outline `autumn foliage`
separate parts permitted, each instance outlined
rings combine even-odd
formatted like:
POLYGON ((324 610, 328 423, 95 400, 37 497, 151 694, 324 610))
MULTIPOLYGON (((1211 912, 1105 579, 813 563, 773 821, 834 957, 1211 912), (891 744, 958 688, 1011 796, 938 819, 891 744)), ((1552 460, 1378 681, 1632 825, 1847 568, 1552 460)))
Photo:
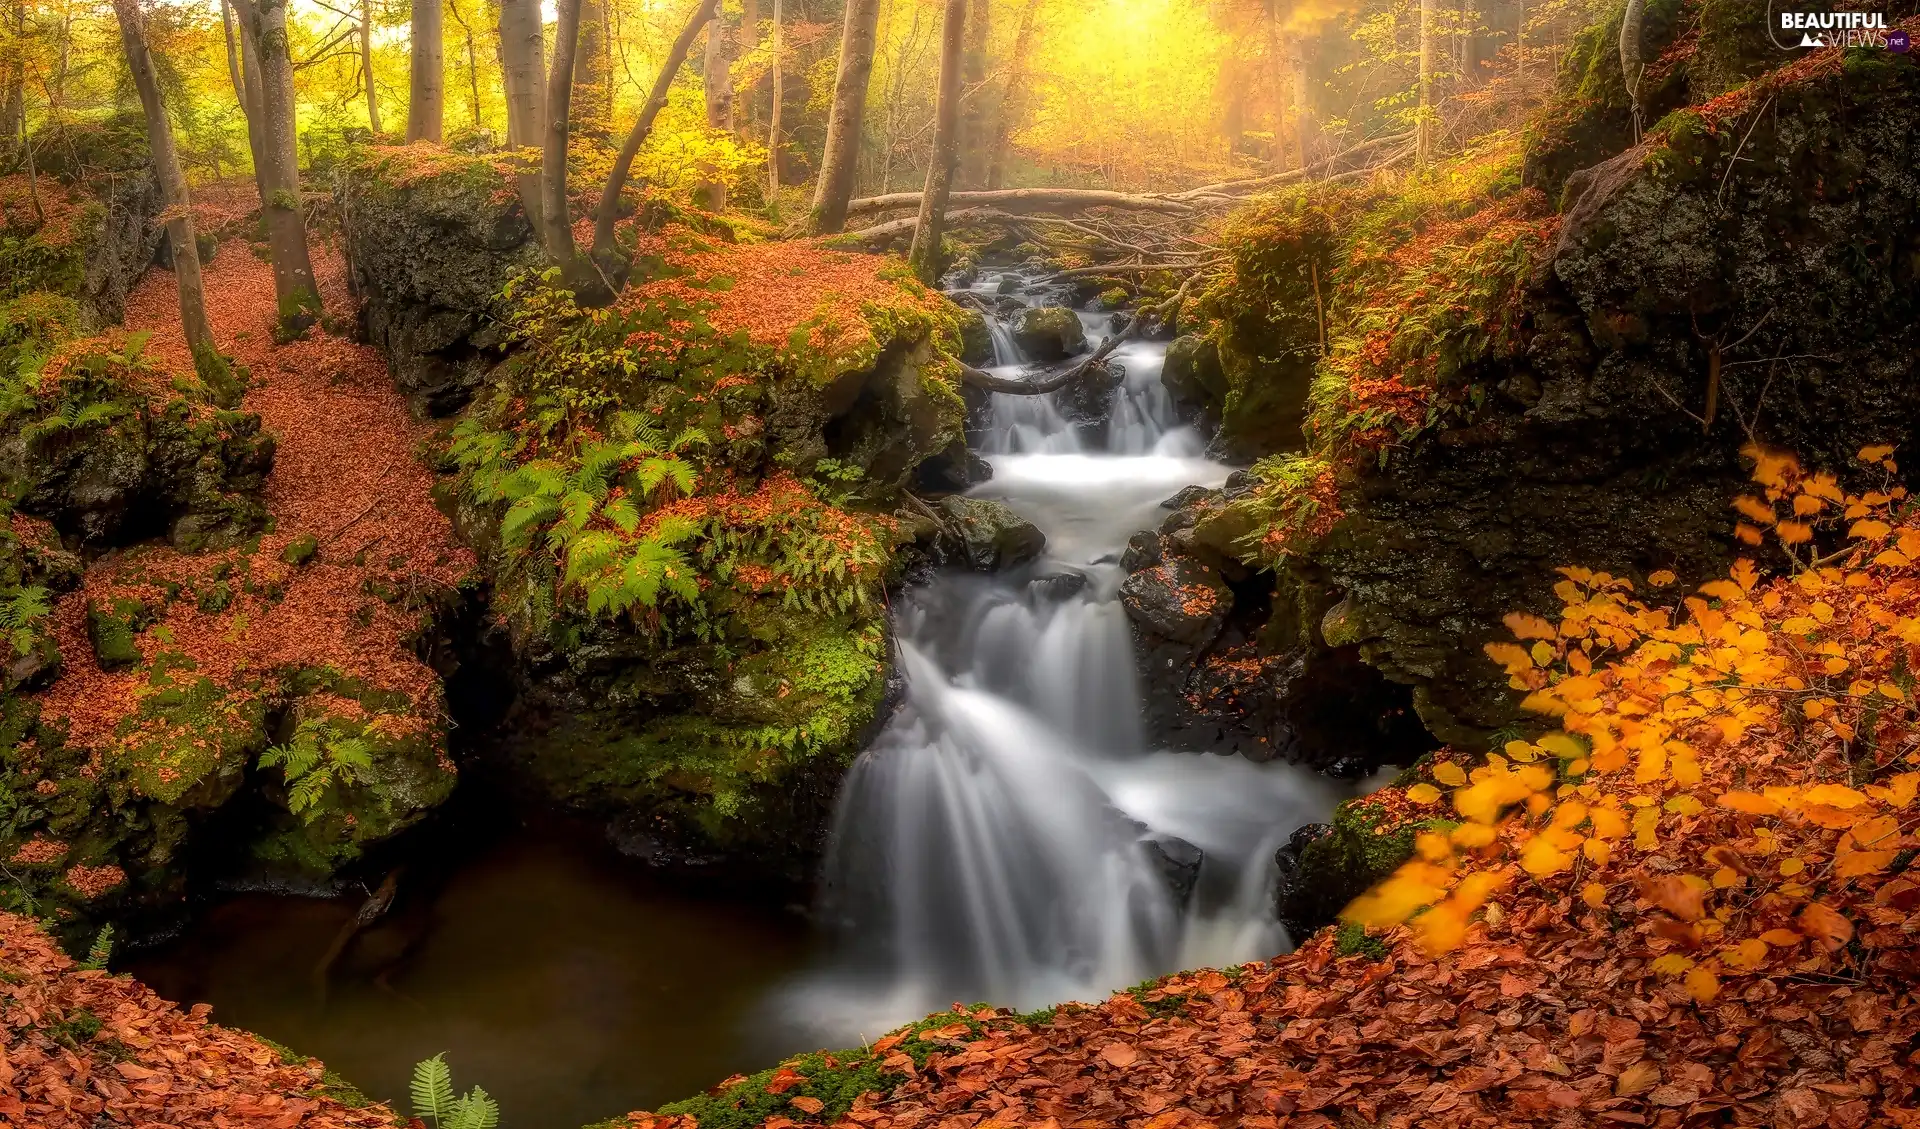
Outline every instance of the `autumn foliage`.
MULTIPOLYGON (((1418 836, 1415 859, 1348 909, 1347 919, 1375 928, 1408 923, 1431 953, 1457 948, 1496 894, 1520 884, 1574 892, 1591 928, 1617 932, 1623 920, 1634 922, 1632 942, 1655 973, 1676 979, 1702 1005, 1763 975, 1868 979, 1904 942, 1909 913, 1920 903, 1920 881, 1905 873, 1919 823, 1913 665, 1920 639, 1920 526, 1887 447, 1864 448, 1859 459, 1888 480, 1877 489, 1846 494, 1831 473, 1807 473, 1789 456, 1749 446, 1758 492, 1737 499, 1744 543, 1777 539, 1791 573, 1767 582, 1748 559, 1671 607, 1641 600, 1629 580, 1570 567, 1556 590, 1565 604, 1558 622, 1520 614, 1507 619, 1517 641, 1487 646, 1533 712, 1556 720, 1557 730, 1511 743, 1470 772, 1448 763, 1433 772, 1460 823, 1418 836)), ((1437 807, 1443 794, 1421 783, 1408 796, 1437 807)))

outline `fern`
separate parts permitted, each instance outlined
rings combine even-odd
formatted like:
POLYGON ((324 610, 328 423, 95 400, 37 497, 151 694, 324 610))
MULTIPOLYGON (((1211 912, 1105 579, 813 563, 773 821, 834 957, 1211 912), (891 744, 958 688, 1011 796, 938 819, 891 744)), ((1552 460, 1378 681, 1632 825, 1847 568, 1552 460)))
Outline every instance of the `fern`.
POLYGON ((16 654, 25 655, 31 651, 38 626, 50 613, 51 607, 47 589, 41 586, 25 586, 0 600, 0 629, 16 654))
POLYGON ((450 1069, 443 1052, 415 1065, 410 1085, 410 1094, 416 1118, 431 1121, 435 1129, 495 1129, 499 1123, 498 1105, 482 1088, 475 1086, 466 1095, 455 1098, 450 1069))
POLYGON ((115 943, 115 928, 112 923, 107 923, 100 928, 89 948, 86 959, 78 965, 83 970, 105 970, 111 959, 115 943))

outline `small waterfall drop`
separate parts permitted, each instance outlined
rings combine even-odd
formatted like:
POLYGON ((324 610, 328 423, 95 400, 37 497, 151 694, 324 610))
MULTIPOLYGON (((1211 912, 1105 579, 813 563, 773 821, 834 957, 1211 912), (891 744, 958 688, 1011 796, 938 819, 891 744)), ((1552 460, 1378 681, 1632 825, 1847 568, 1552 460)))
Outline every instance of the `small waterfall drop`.
MULTIPOLYGON (((1117 561, 1129 535, 1163 521, 1161 501, 1189 484, 1219 486, 1229 469, 1204 457, 1201 436, 1179 424, 1160 378, 1164 343, 1133 340, 1110 358, 1123 368, 1103 446, 1093 450, 1051 396, 993 395, 990 424, 978 446, 995 473, 972 493, 1001 500, 1047 533, 1044 559, 994 576, 945 572, 895 605, 895 628, 907 699, 843 784, 824 873, 821 913, 838 940, 833 964, 795 987, 783 1010, 828 1040, 867 1036, 958 1000, 1028 1008, 1069 999, 1096 999, 1119 987, 1182 967, 1245 961, 1282 951, 1287 941, 1272 913, 1273 852, 1297 826, 1323 816, 1347 788, 1294 766, 1154 750, 1146 741, 1131 633, 1117 593, 1125 576, 1117 561)), ((1064 303, 1046 282, 1020 276, 1013 294, 992 275, 971 290, 993 333, 996 376, 1033 376, 995 309, 1064 303)), ((1110 314, 1081 314, 1091 342, 1112 331, 1110 314)))

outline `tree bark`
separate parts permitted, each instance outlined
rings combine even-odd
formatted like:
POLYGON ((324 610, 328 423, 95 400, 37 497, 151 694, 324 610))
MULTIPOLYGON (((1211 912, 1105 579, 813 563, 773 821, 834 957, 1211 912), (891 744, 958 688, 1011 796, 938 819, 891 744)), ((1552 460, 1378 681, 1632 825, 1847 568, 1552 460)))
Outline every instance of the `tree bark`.
POLYGON ((4 97, 0 104, 0 166, 10 170, 15 166, 25 145, 25 67, 24 44, 26 33, 25 0, 13 0, 9 10, 9 38, 5 51, 4 81, 5 85, 4 97))
MULTIPOLYGON (((735 110, 740 123, 739 131, 743 140, 754 140, 758 134, 757 81, 735 92, 735 110)), ((757 49, 759 42, 759 30, 760 10, 759 0, 742 0, 742 17, 739 45, 741 55, 749 55, 757 49)))
POLYGON ((1432 157, 1434 126, 1434 110, 1432 92, 1436 45, 1435 17, 1437 0, 1420 0, 1419 37, 1419 58, 1415 157, 1417 167, 1426 168, 1432 157))
POLYGON ((987 75, 989 56, 989 0, 969 0, 962 72, 962 102, 960 144, 959 186, 964 189, 978 189, 985 186, 989 144, 987 75))
POLYGON ((837 232, 843 230, 853 190, 864 129, 864 120, 881 0, 847 0, 834 96, 827 129, 823 166, 817 183, 809 227, 815 234, 837 232))
POLYGON ((582 0, 580 27, 571 93, 570 127, 573 135, 598 140, 609 138, 612 128, 609 80, 610 74, 605 0, 582 0))
POLYGON ((296 104, 287 32, 287 0, 234 0, 234 7, 251 50, 250 64, 257 63, 259 94, 260 151, 265 163, 259 179, 263 192, 263 209, 274 276, 278 317, 277 331, 284 336, 298 335, 322 313, 309 256, 300 191, 295 128, 296 104))
POLYGON ((967 0, 946 0, 932 153, 909 255, 909 265, 921 280, 931 286, 937 275, 945 217, 958 158, 957 139, 967 0))
POLYGON ((151 158, 160 189, 177 288, 183 333, 201 376, 207 377, 220 363, 207 315, 194 225, 187 189, 146 39, 138 0, 112 0, 129 68, 145 114, 151 158))
MULTIPOLYGON (((721 5, 716 4, 712 16, 707 25, 703 77, 703 87, 707 124, 712 130, 731 130, 734 126, 734 93, 730 69, 736 40, 727 25, 721 5)), ((718 213, 726 208, 727 190, 725 182, 715 179, 704 183, 697 189, 702 207, 718 213)))
POLYGON ((257 64, 253 60, 250 41, 245 35, 235 36, 233 26, 233 12, 230 0, 222 0, 222 14, 230 81, 243 116, 257 193, 263 201, 266 195, 263 178, 264 160, 260 145, 260 117, 257 90, 257 64), (241 60, 243 46, 248 62, 243 75, 241 60))
POLYGON ((462 15, 456 0, 447 0, 447 9, 459 27, 463 36, 468 69, 470 121, 471 126, 477 130, 481 127, 481 113, 477 66, 477 55, 475 37, 471 26, 462 15))
POLYGON ((772 93, 768 147, 768 200, 770 204, 774 202, 781 186, 780 155, 782 128, 782 103, 784 35, 783 24, 783 0, 773 0, 771 37, 772 41, 771 81, 772 93))
POLYGON ((569 113, 582 0, 558 0, 553 61, 548 81, 547 106, 548 117, 541 162, 541 217, 542 241, 551 259, 566 269, 577 256, 567 197, 567 163, 569 132, 569 113))
POLYGON ((1031 50, 1037 15, 1041 0, 1028 0, 1017 29, 1009 72, 998 110, 994 135, 990 147, 984 185, 989 191, 1002 188, 1011 152, 1011 137, 1025 111, 1028 56, 1031 50))
POLYGON ((1629 0, 1623 15, 1618 47, 1624 85, 1630 98, 1633 132, 1636 143, 1640 134, 1642 111, 1639 92, 1644 68, 1642 45, 1642 25, 1644 13, 1644 0, 1629 0))
POLYGON ((444 77, 442 0, 411 0, 410 85, 406 140, 410 143, 422 140, 438 143, 442 140, 444 112, 444 77))
POLYGON ((372 0, 362 0, 359 33, 359 46, 365 89, 365 99, 371 133, 377 135, 383 132, 378 103, 373 64, 371 36, 372 24, 372 0))
POLYGON ((688 19, 672 45, 645 103, 610 171, 596 213, 592 254, 598 269, 614 285, 624 284, 625 268, 618 260, 615 233, 620 196, 629 174, 632 162, 647 138, 659 113, 666 105, 672 81, 689 53, 694 39, 720 8, 721 0, 696 0, 688 19))
POLYGON ((545 55, 539 0, 500 0, 498 30, 503 76, 508 112, 508 139, 511 146, 518 148, 538 147, 544 144, 546 134, 545 55))

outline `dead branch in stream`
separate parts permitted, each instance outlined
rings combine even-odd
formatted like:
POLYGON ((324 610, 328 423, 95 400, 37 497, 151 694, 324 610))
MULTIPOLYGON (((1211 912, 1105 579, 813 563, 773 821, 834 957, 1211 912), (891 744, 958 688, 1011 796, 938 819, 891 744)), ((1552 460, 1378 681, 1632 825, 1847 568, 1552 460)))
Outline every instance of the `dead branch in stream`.
POLYGON ((1042 381, 1030 381, 1002 378, 969 366, 962 366, 962 378, 965 383, 992 392, 1015 395, 1040 395, 1052 393, 1071 384, 1101 365, 1119 345, 1137 336, 1149 313, 1168 324, 1175 319, 1194 281, 1191 275, 1173 295, 1164 302, 1138 310, 1120 332, 1108 335, 1094 353, 1074 367, 1042 381))
MULTIPOLYGON (((1123 193, 1105 190, 1060 188, 951 192, 948 201, 953 205, 997 206, 1010 211, 1032 210, 1062 212, 1072 212, 1094 207, 1114 207, 1176 213, 1193 212, 1193 205, 1163 195, 1123 193)), ((848 206, 849 216, 918 206, 922 192, 895 193, 853 200, 848 206)))

